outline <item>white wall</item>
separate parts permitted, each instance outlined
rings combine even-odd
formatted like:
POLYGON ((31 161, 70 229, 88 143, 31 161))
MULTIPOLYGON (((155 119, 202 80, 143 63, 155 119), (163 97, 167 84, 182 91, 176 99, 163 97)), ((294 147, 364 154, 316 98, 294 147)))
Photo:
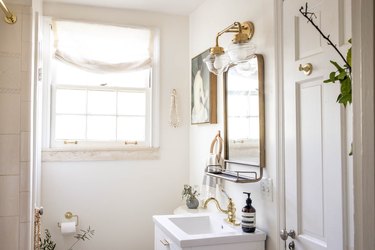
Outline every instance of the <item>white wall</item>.
MULTIPOLYGON (((220 31, 236 21, 252 21, 255 26, 255 33, 252 40, 255 44, 257 48, 257 53, 264 55, 265 65, 266 135, 266 171, 265 175, 273 179, 274 202, 262 200, 260 196, 259 188, 259 183, 251 184, 240 184, 225 182, 225 188, 228 194, 233 198, 237 208, 237 216, 240 216, 240 212, 245 203, 246 198, 242 193, 243 191, 252 192, 253 204, 257 211, 257 227, 267 232, 267 250, 277 249, 278 235, 276 192, 277 180, 277 165, 276 161, 277 157, 276 115, 276 77, 275 73, 274 0, 256 0, 252 1, 244 0, 238 0, 234 1, 226 0, 208 0, 190 15, 190 59, 215 44, 216 33, 220 31)), ((217 130, 223 130, 223 114, 222 89, 223 85, 221 76, 218 80, 218 124, 214 125, 195 125, 190 127, 190 182, 201 186, 206 158, 209 152, 209 146, 217 130)), ((226 47, 232 38, 232 34, 223 34, 220 39, 220 45, 226 47)))
POLYGON ((168 15, 137 11, 54 4, 44 4, 44 15, 49 16, 116 24, 135 25, 142 25, 159 28, 161 37, 160 106, 160 159, 145 161, 108 161, 86 162, 44 162, 42 168, 42 203, 45 208, 45 215, 43 219, 43 225, 50 230, 60 249, 68 247, 72 239, 62 237, 56 223, 62 221, 65 211, 71 211, 79 215, 82 229, 86 229, 89 224, 95 230, 95 237, 90 241, 80 242, 76 249, 84 249, 97 250, 108 249, 112 250, 121 249, 142 250, 153 249, 153 228, 152 215, 172 213, 174 208, 181 204, 181 192, 184 183, 188 182, 189 166, 189 139, 188 135, 189 119, 188 115, 189 109, 189 84, 188 80, 189 70, 189 42, 188 17, 168 15), (168 120, 170 101, 170 92, 174 87, 177 91, 179 102, 180 112, 183 117, 183 126, 176 129, 169 127, 168 120))

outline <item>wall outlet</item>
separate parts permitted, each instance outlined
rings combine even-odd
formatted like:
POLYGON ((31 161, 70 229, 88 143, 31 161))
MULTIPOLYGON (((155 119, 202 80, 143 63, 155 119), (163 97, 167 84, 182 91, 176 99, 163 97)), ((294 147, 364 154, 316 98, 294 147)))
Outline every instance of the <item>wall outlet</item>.
POLYGON ((273 199, 273 183, 271 178, 262 178, 262 180, 260 182, 261 195, 263 200, 271 201, 272 203, 273 199))

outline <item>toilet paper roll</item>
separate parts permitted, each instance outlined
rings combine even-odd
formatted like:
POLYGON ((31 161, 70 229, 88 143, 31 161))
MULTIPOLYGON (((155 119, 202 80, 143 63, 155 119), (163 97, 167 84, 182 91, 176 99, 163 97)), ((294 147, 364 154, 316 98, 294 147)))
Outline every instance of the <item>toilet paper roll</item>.
POLYGON ((61 223, 61 232, 63 235, 67 235, 76 233, 76 227, 75 222, 65 222, 61 223))

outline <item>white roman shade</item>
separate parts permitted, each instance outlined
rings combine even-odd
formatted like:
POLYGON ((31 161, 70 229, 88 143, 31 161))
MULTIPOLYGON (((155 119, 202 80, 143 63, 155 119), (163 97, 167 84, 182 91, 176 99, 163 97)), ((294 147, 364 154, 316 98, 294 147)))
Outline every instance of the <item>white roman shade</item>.
POLYGON ((150 69, 152 62, 152 33, 150 29, 142 28, 123 27, 68 21, 59 21, 57 20, 53 22, 53 27, 55 42, 55 58, 61 61, 77 67, 81 69, 96 73, 114 73, 134 71, 139 70, 150 69))

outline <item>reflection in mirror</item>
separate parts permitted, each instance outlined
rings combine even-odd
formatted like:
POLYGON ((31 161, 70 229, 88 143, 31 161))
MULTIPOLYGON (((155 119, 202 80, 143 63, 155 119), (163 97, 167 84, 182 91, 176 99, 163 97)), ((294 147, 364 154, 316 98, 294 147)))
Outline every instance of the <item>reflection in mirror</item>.
POLYGON ((225 119, 224 123, 225 129, 225 159, 231 162, 244 163, 255 166, 265 167, 264 130, 264 87, 263 56, 257 55, 246 61, 231 66, 226 73, 224 77, 224 113, 225 119))

